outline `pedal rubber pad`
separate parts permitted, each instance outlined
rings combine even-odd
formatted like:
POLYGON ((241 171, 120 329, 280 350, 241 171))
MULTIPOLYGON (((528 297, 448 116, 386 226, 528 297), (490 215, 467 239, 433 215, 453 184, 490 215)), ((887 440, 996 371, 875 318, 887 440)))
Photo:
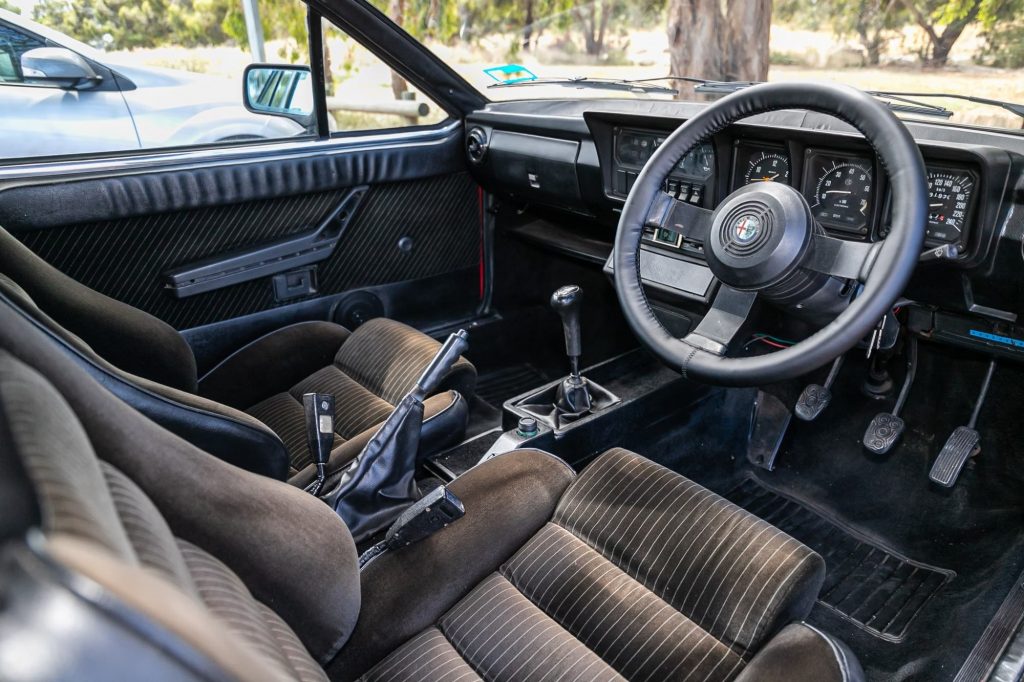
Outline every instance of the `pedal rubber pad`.
POLYGON ((809 384, 803 390, 794 408, 794 412, 797 417, 804 421, 813 421, 827 408, 831 401, 832 397, 830 389, 818 384, 809 384))
POLYGON ((955 429, 946 442, 932 466, 929 477, 932 482, 944 487, 953 487, 957 480, 966 461, 980 450, 980 435, 977 431, 966 426, 960 426, 955 429))
POLYGON ((864 448, 877 455, 884 455, 888 453, 899 439, 904 431, 905 423, 903 419, 890 413, 879 413, 873 418, 865 432, 863 439, 864 448))

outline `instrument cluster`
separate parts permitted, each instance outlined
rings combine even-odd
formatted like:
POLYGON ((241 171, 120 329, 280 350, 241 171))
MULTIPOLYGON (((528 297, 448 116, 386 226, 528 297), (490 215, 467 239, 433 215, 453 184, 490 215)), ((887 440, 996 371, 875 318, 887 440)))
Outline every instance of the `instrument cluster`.
MULTIPOLYGON (((807 148, 799 161, 803 172, 797 178, 788 148, 783 145, 740 141, 735 144, 731 190, 755 182, 783 182, 799 189, 806 199, 815 218, 829 231, 856 238, 884 237, 888 233, 891 196, 884 196, 884 204, 879 203, 883 193, 874 158, 870 155, 822 148, 807 148)), ((978 173, 966 166, 926 162, 929 212, 925 246, 934 247, 950 244, 966 246, 978 188, 978 173)))

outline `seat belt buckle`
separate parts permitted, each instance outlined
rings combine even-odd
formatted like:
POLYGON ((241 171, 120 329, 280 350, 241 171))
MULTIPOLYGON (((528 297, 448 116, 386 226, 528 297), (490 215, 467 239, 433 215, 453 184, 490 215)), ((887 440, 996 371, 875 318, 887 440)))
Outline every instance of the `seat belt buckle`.
POLYGON ((319 494, 323 487, 326 475, 326 465, 333 447, 335 436, 334 428, 335 400, 333 395, 322 393, 305 393, 303 397, 304 420, 308 447, 312 460, 316 467, 316 479, 307 487, 307 491, 315 496, 319 494))

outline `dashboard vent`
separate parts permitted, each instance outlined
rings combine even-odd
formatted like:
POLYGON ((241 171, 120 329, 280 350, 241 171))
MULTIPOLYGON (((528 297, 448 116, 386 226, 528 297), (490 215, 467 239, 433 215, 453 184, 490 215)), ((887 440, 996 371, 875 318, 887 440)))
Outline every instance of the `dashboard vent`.
POLYGON ((488 145, 487 135, 483 128, 475 127, 468 131, 466 145, 467 154, 470 161, 476 164, 482 163, 486 157, 488 145))

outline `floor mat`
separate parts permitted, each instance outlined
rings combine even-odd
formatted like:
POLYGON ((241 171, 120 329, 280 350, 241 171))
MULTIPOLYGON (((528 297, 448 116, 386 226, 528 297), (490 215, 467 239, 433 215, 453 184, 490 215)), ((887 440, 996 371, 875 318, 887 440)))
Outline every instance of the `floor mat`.
POLYGON ((827 569, 826 579, 819 596, 819 604, 834 611, 875 636, 894 642, 902 641, 912 622, 924 605, 955 577, 954 572, 908 559, 832 522, 817 512, 766 487, 753 478, 748 478, 725 494, 726 498, 779 528, 818 552, 825 560, 827 569))
POLYGON ((507 400, 531 389, 539 387, 549 381, 546 375, 530 364, 525 363, 505 367, 485 373, 478 377, 476 387, 476 392, 479 397, 491 405, 500 409, 503 403, 507 400))

